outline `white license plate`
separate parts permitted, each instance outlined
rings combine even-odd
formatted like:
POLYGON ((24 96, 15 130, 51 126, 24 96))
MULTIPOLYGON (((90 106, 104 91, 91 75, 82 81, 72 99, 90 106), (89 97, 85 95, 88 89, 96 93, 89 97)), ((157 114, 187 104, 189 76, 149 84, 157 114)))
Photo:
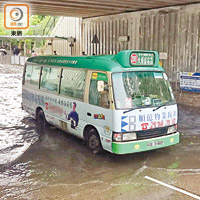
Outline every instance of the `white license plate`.
POLYGON ((155 141, 153 142, 149 143, 148 142, 147 147, 155 147, 160 146, 164 144, 164 141, 155 141))

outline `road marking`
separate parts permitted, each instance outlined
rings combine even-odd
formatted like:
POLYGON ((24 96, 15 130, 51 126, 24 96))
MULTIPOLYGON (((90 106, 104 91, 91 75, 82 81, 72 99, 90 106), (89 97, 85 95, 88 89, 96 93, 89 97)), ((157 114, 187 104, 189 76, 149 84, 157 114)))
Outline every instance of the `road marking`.
POLYGON ((196 195, 191 193, 175 187, 167 184, 155 179, 148 176, 145 176, 144 178, 157 183, 164 186, 177 191, 189 196, 194 198, 200 200, 200 197, 196 195))

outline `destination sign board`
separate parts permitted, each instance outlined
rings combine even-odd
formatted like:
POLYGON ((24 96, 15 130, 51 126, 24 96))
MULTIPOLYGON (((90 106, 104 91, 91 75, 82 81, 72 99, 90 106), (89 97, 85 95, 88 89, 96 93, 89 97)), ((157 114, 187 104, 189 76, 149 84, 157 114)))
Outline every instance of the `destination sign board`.
POLYGON ((155 63, 155 55, 154 53, 138 52, 132 52, 130 56, 130 64, 133 66, 153 66, 155 63))

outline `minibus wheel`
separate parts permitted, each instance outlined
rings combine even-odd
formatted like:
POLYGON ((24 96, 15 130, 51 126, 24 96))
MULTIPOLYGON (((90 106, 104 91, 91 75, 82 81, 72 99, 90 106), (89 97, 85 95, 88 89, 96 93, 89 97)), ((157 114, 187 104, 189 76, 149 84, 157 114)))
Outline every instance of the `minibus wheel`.
POLYGON ((87 145, 89 149, 92 153, 97 154, 101 153, 103 149, 101 143, 99 136, 96 130, 94 129, 90 129, 89 134, 88 132, 87 145))
POLYGON ((41 109, 38 113, 37 111, 36 117, 36 121, 37 129, 40 131, 44 131, 45 128, 47 124, 44 113, 41 109))

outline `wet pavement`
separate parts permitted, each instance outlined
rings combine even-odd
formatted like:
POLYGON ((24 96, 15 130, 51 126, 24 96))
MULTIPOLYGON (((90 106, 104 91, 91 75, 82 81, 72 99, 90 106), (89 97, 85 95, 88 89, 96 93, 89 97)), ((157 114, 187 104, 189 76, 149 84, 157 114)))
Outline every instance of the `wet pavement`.
POLYGON ((101 155, 94 155, 88 151, 85 145, 80 140, 57 129, 50 127, 46 129, 44 133, 38 133, 35 124, 35 120, 25 112, 21 110, 21 87, 22 67, 0 65, 0 81, 1 85, 0 92, 0 185, 0 199, 33 199, 58 200, 62 199, 81 200, 89 199, 144 200, 189 200, 194 198, 188 196, 150 181, 143 177, 149 176, 166 183, 200 196, 200 110, 184 107, 180 107, 179 118, 179 130, 181 133, 181 140, 180 144, 162 149, 141 153, 126 155, 116 155, 106 152, 101 155))

